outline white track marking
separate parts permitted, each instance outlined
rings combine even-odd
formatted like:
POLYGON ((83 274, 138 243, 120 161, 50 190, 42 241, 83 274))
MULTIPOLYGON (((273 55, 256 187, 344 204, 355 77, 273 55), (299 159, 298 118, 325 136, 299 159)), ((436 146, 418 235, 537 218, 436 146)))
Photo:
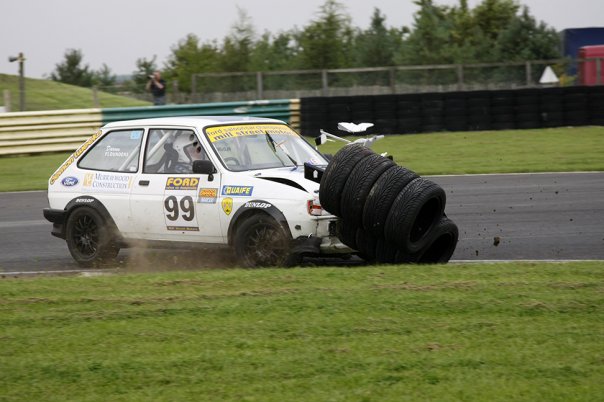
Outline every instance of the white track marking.
POLYGON ((26 221, 18 221, 0 222, 0 229, 5 228, 30 227, 33 226, 41 226, 52 225, 52 223, 46 220, 28 220, 26 221))
POLYGON ((107 269, 103 270, 65 270, 43 271, 20 271, 4 272, 0 271, 0 276, 11 276, 34 275, 46 275, 69 274, 80 274, 84 276, 95 276, 107 274, 112 274, 117 272, 117 269, 107 269))

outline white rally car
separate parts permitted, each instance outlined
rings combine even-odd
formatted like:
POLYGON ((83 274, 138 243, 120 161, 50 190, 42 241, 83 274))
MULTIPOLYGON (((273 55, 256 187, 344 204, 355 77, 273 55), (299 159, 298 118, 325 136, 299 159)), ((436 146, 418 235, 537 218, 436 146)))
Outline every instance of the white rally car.
POLYGON ((328 161, 285 123, 272 119, 248 117, 203 117, 162 118, 116 122, 105 125, 69 157, 49 179, 48 195, 50 207, 44 210, 44 216, 54 224, 52 234, 66 240, 71 255, 83 267, 106 262, 117 256, 120 249, 142 242, 159 247, 198 244, 232 246, 244 266, 262 266, 283 265, 297 261, 296 257, 308 254, 334 254, 351 252, 335 236, 335 217, 322 210, 318 200, 319 186, 317 176, 321 170, 315 171, 311 166, 326 166, 328 161))

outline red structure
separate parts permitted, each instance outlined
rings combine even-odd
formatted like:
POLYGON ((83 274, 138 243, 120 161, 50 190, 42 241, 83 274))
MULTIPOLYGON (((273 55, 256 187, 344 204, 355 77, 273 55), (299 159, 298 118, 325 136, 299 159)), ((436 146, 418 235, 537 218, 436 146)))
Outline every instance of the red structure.
POLYGON ((581 60, 579 63, 579 79, 580 85, 604 85, 604 45, 596 45, 594 46, 585 46, 580 48, 579 53, 579 59, 581 60))

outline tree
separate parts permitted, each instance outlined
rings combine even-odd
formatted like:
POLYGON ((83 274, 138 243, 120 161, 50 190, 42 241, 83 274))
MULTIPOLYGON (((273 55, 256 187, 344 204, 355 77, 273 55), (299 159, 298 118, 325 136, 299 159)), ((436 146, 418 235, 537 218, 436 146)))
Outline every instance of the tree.
POLYGON ((149 78, 148 78, 153 72, 157 70, 156 61, 156 57, 155 55, 150 59, 144 58, 138 58, 135 63, 136 65, 136 69, 132 75, 132 87, 131 89, 135 92, 145 92, 145 86, 149 78))
POLYGON ((216 44, 212 42, 201 43, 198 37, 193 34, 189 34, 175 46, 171 49, 172 53, 167 61, 165 71, 166 78, 177 81, 180 91, 190 91, 192 75, 199 73, 220 71, 220 62, 221 54, 216 44))
POLYGON ((250 17, 244 9, 238 7, 238 20, 232 25, 230 33, 225 37, 222 48, 221 67, 222 71, 242 72, 249 70, 253 50, 255 42, 255 30, 250 17))
POLYGON ((100 70, 98 70, 93 73, 93 84, 102 87, 109 87, 115 85, 116 81, 116 75, 112 74, 111 70, 104 62, 100 70))
POLYGON ((396 61, 402 64, 438 64, 480 62, 500 62, 514 60, 526 60, 556 57, 558 52, 555 44, 558 40, 554 31, 542 23, 538 23, 525 8, 519 16, 520 5, 514 0, 484 0, 470 11, 466 0, 459 0, 458 6, 439 6, 434 4, 433 0, 417 0, 415 4, 420 7, 414 17, 413 30, 404 44, 403 50, 396 61))
POLYGON ((501 60, 519 61, 540 59, 542 60, 558 58, 560 56, 559 43, 559 38, 557 32, 542 22, 537 22, 535 18, 530 15, 527 7, 524 7, 521 15, 514 18, 512 22, 500 34, 497 40, 496 50, 497 58, 501 60))
POLYGON ((298 38, 300 48, 299 59, 299 67, 309 69, 318 69, 337 68, 347 66, 348 62, 347 56, 349 55, 352 47, 353 32, 349 15, 346 13, 343 5, 335 0, 327 0, 320 8, 317 19, 313 21, 303 29, 298 38))
POLYGON ((249 71, 268 71, 296 69, 295 61, 297 50, 296 42, 293 33, 289 32, 282 32, 274 36, 270 32, 265 32, 256 43, 252 51, 249 71))
POLYGON ((388 29, 385 25, 386 17, 382 14, 378 8, 374 8, 369 28, 362 31, 357 31, 355 38, 355 65, 360 67, 383 66, 389 66, 394 64, 394 57, 402 39, 403 31, 395 29, 388 29))
POLYGON ((473 11, 473 16, 475 23, 480 29, 481 34, 485 36, 490 42, 495 42, 499 36, 509 25, 515 19, 520 7, 516 0, 483 0, 473 11))
POLYGON ((438 6, 434 4, 432 0, 418 0, 414 2, 419 8, 414 17, 413 29, 405 42, 401 52, 397 58, 398 64, 442 64, 451 62, 452 48, 451 50, 453 21, 450 17, 449 8, 445 6, 438 6))
POLYGON ((50 76, 52 80, 74 85, 85 87, 91 87, 93 83, 93 72, 90 70, 88 65, 82 65, 83 57, 81 50, 77 49, 68 49, 65 53, 63 62, 56 64, 55 69, 50 76))

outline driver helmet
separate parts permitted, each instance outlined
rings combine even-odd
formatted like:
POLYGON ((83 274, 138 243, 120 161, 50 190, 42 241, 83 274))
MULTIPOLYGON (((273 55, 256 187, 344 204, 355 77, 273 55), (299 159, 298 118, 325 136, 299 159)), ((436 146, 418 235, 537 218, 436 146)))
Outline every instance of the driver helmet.
POLYGON ((204 152, 200 143, 196 136, 192 133, 185 133, 177 136, 174 140, 172 144, 173 148, 178 154, 178 162, 192 163, 193 161, 203 159, 204 152))

